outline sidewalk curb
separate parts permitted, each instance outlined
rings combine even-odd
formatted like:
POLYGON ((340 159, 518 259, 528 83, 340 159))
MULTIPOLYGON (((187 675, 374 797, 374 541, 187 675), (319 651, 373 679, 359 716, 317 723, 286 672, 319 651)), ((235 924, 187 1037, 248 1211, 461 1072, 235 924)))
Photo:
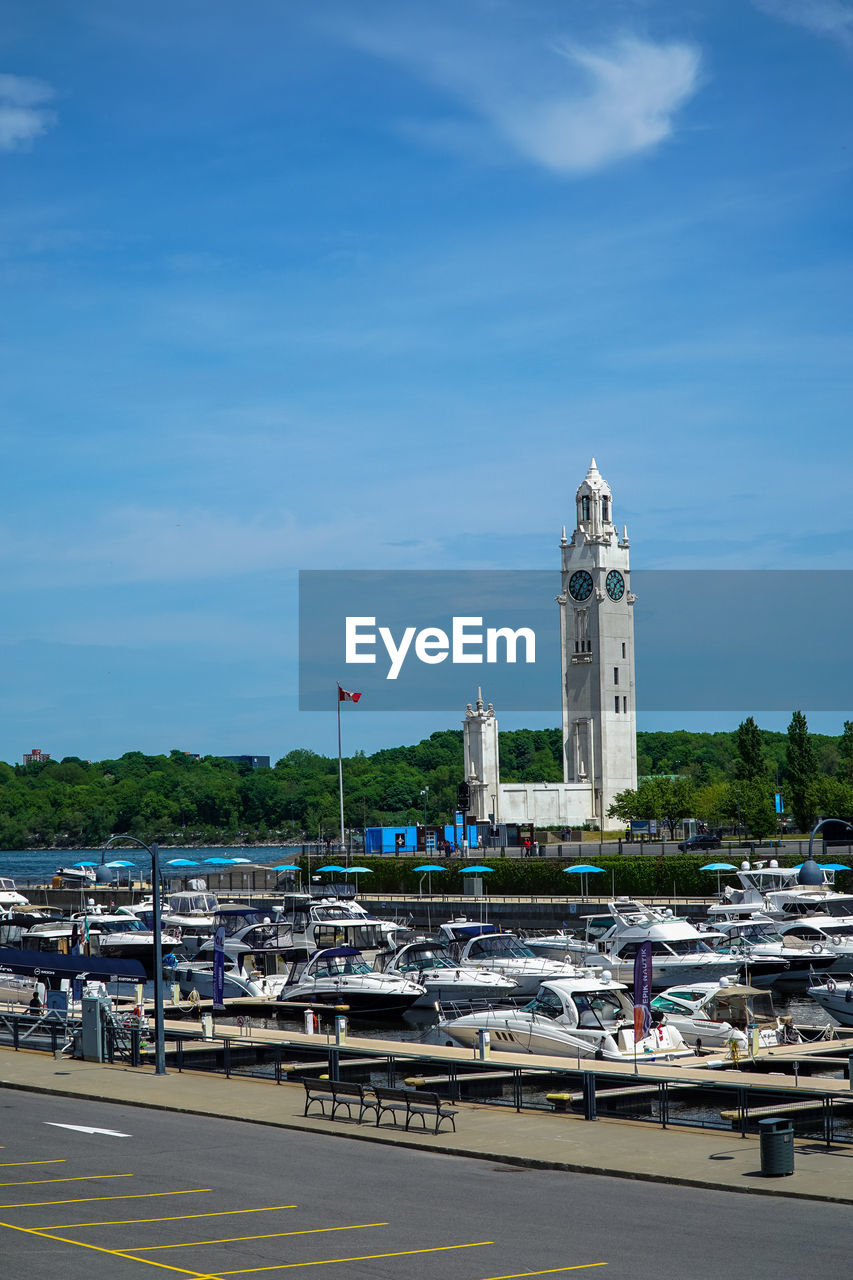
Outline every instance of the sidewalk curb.
POLYGON ((218 1113, 193 1107, 128 1099, 105 1098, 102 1094, 12 1082, 0 1079, 0 1088, 43 1095, 74 1098, 106 1105, 127 1106, 263 1126, 326 1137, 341 1138, 459 1158, 465 1158, 522 1168, 599 1176, 744 1195, 774 1196, 781 1198, 835 1204, 853 1204, 853 1196, 832 1196, 795 1190, 786 1186, 743 1186, 732 1184, 724 1186, 704 1179, 608 1168, 574 1162, 552 1161, 479 1150, 466 1150, 435 1144, 429 1146, 412 1141, 398 1133, 385 1135, 375 1131, 344 1128, 339 1131, 307 1124, 294 1124, 284 1120, 249 1117, 218 1113))

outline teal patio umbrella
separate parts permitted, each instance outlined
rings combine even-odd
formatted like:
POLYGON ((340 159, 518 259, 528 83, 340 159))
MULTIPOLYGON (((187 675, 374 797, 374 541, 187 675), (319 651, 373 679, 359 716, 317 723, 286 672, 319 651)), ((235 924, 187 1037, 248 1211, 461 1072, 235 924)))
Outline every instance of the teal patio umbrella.
POLYGON ((349 866, 346 870, 346 874, 351 874, 355 875, 355 888, 356 896, 358 893, 358 874, 372 874, 373 869, 365 866, 349 866))
POLYGON ((605 869, 589 864, 579 864, 569 867, 564 867, 563 872, 569 874, 580 874, 582 877, 582 897, 588 897, 588 875, 596 873, 604 873, 605 869))
POLYGON ((717 873, 718 891, 718 896, 721 896, 721 882, 720 877, 723 872, 730 872, 739 870, 732 864, 724 862, 714 862, 701 867, 700 870, 705 871, 714 871, 717 873))
POLYGON ((414 871, 428 874, 428 892, 431 897, 432 893, 431 886, 431 873, 434 871, 442 871, 447 869, 439 864, 423 864, 413 868, 414 871))

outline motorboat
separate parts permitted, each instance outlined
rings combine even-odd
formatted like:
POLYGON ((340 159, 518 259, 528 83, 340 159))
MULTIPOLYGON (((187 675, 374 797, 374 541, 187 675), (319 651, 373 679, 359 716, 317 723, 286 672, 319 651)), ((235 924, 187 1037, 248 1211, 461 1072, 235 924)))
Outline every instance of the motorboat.
POLYGON ((4 913, 11 909, 30 906, 29 900, 17 890, 14 879, 7 877, 0 877, 0 914, 4 913))
POLYGON ((702 935, 708 937, 720 954, 730 954, 732 961, 731 969, 739 968, 749 985, 771 985, 799 990, 813 981, 815 973, 834 972, 841 959, 837 953, 818 942, 810 942, 791 934, 783 937, 779 931, 778 922, 757 913, 755 917, 738 920, 718 920, 713 933, 702 935), (722 934, 729 939, 729 947, 713 941, 722 934))
POLYGON ((847 977, 843 982, 830 977, 826 981, 809 986, 807 990, 809 996, 839 1023, 846 1027, 853 1027, 853 978, 847 977))
POLYGON ((351 946, 372 957, 390 946, 389 939, 397 937, 397 931, 390 933, 382 926, 386 923, 367 914, 350 910, 350 906, 333 898, 308 903, 283 919, 292 929, 294 947, 302 952, 304 957, 312 956, 316 951, 338 946, 351 946))
MULTIPOLYGON (((126 914, 99 912, 81 912, 72 915, 70 923, 79 925, 79 938, 88 937, 90 951, 101 955, 127 959, 136 958, 150 971, 154 964, 155 935, 152 929, 147 929, 142 921, 126 914)), ((161 954, 165 954, 180 946, 180 936, 161 927, 161 954)))
POLYGON ((724 979, 718 983, 704 982, 674 986, 655 996, 651 1002, 652 1011, 665 1016, 668 1025, 675 1026, 689 1045, 699 1048, 729 1051, 734 1043, 736 1054, 745 1055, 754 1047, 767 1047, 791 1042, 789 1028, 777 1017, 769 991, 724 979))
POLYGON ((609 974, 586 970, 569 977, 548 979, 542 982, 535 997, 522 1008, 495 1008, 442 1018, 437 1026, 448 1042, 475 1047, 482 1032, 488 1032, 491 1048, 498 1050, 622 1062, 670 1060, 694 1056, 677 1029, 662 1018, 654 1019, 649 1034, 635 1041, 634 1026, 634 1008, 625 985, 612 980, 609 974))
POLYGON ((612 924, 597 940, 594 954, 606 964, 620 981, 632 983, 635 960, 641 943, 650 942, 652 954, 652 986, 661 990, 677 982, 717 981, 731 971, 732 957, 718 955, 690 922, 676 917, 670 909, 662 909, 628 899, 616 899, 608 903, 612 924))
POLYGON ((338 946, 320 950, 309 958, 294 961, 286 981, 278 986, 277 997, 279 1001, 317 1003, 348 1006, 351 1016, 382 1018, 402 1015, 427 993, 423 985, 402 974, 378 972, 371 967, 357 948, 350 946, 338 946))
MULTIPOLYGON (((777 925, 777 930, 781 938, 787 942, 794 940, 808 949, 815 958, 824 951, 836 959, 832 967, 833 978, 838 974, 850 975, 853 971, 853 920, 849 917, 832 917, 824 914, 801 917, 794 921, 780 921, 777 925)), ((818 970, 822 968, 820 960, 814 960, 813 967, 818 970)))
POLYGON ((66 888, 86 890, 96 885, 96 874, 94 868, 89 866, 79 866, 77 867, 60 867, 54 874, 52 881, 52 888, 66 888))
POLYGON ((722 918, 732 918, 733 910, 745 915, 759 910, 777 919, 790 919, 819 912, 835 916, 853 915, 853 895, 838 893, 834 888, 834 871, 820 867, 821 881, 818 885, 800 883, 800 869, 780 867, 776 858, 768 861, 742 862, 737 874, 741 887, 726 886, 721 902, 709 908, 708 915, 709 922, 722 918))
POLYGON ((423 940, 407 944, 387 958, 382 971, 386 974, 396 973, 413 979, 425 988, 425 994, 416 1000, 414 1007, 430 1007, 440 1003, 507 999, 517 993, 517 984, 513 979, 489 969, 459 965, 446 949, 432 942, 423 940))
MULTIPOLYGON (((258 999, 270 999, 270 993, 250 972, 246 962, 250 953, 240 945, 226 941, 224 948, 225 958, 223 990, 223 998, 228 999, 251 997, 258 999)), ((213 999, 213 981, 214 961, 212 955, 210 959, 202 959, 197 955, 185 960, 178 960, 172 965, 163 967, 169 981, 178 984, 182 999, 192 999, 194 991, 200 999, 213 999)))
MULTIPOLYGON (((198 890, 173 893, 164 899, 161 906, 161 927, 167 930, 180 941, 181 950, 190 955, 195 954, 206 940, 211 937, 216 926, 216 915, 220 908, 216 895, 210 892, 198 890)), ((154 899, 150 896, 137 904, 122 910, 134 915, 148 928, 153 928, 154 912, 154 899)))
POLYGON ((511 979, 516 985, 515 998, 529 997, 535 994, 541 982, 549 978, 570 976, 575 970, 572 964, 538 956, 515 935, 496 931, 494 926, 461 925, 465 932, 457 932, 461 922, 453 922, 450 926, 442 925, 437 936, 451 936, 450 953, 459 965, 465 968, 477 968, 511 979), (473 932, 481 928, 492 931, 473 932))

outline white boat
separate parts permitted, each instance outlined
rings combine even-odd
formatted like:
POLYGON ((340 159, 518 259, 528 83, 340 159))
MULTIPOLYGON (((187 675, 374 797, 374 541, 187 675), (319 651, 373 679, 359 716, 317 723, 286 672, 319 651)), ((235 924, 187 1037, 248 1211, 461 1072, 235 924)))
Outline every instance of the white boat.
POLYGON ((597 974, 587 969, 569 977, 549 979, 542 982, 534 999, 522 1008, 489 1009, 442 1019, 437 1026, 448 1042, 476 1047, 481 1031, 489 1032, 491 1048, 504 1051, 599 1059, 622 1062, 670 1060, 695 1056, 676 1029, 663 1020, 653 1024, 648 1035, 635 1042, 632 1004, 624 984, 612 981, 608 973, 597 974))
POLYGON ((847 978, 841 982, 831 977, 824 982, 808 987, 808 994, 842 1026, 853 1027, 853 978, 847 978))
POLYGON ((790 1042, 788 1031, 777 1016, 769 992, 739 983, 733 979, 712 983, 697 983, 672 986, 651 1000, 651 1009, 666 1017, 667 1024, 675 1026, 689 1046, 730 1052, 733 1043, 738 1054, 745 1055, 752 1046, 754 1034, 761 1048, 790 1042))
MULTIPOLYGON (((402 974, 384 974, 372 969, 356 947, 340 946, 319 951, 309 958, 295 961, 285 982, 276 985, 278 1000, 329 1004, 347 1006, 351 1015, 376 1018, 402 1015, 425 994, 425 987, 402 974)), ((266 989, 271 989, 273 980, 266 979, 266 989)))
POLYGON ((399 974, 413 979, 425 988, 425 994, 415 1001, 415 1007, 430 1007, 440 1003, 507 999, 518 993, 516 981, 491 970, 457 964, 448 951, 432 942, 419 941, 405 945, 386 961, 382 972, 399 974))
POLYGON ((735 911, 743 916, 760 911, 780 920, 822 912, 836 917, 853 915, 853 895, 838 893, 834 888, 834 872, 820 867, 820 883, 813 884, 800 880, 801 868, 780 868, 776 859, 771 859, 768 863, 743 861, 737 875, 741 887, 726 886, 722 902, 709 908, 708 919, 712 923, 718 918, 733 918, 735 911))
POLYGON ((281 920, 292 928, 293 946, 302 952, 305 958, 317 951, 343 945, 353 947, 372 956, 389 948, 389 940, 399 936, 396 928, 390 933, 384 926, 388 923, 364 913, 351 911, 347 905, 333 899, 307 903, 281 920))
MULTIPOLYGON (((179 940, 182 952, 192 955, 211 937, 214 931, 219 904, 215 894, 202 891, 186 891, 172 894, 164 899, 161 906, 161 927, 179 940)), ((122 913, 126 912, 135 916, 148 928, 153 928, 154 906, 153 897, 149 896, 138 904, 122 909, 122 913)))
POLYGON ((693 925, 677 917, 668 909, 661 909, 627 899, 615 899, 608 904, 613 923, 597 941, 595 955, 623 982, 632 983, 634 963, 640 945, 647 941, 651 943, 652 957, 652 986, 659 989, 681 982, 717 981, 731 971, 733 958, 716 954, 693 925))
MULTIPOLYGON (((245 963, 248 953, 240 946, 225 941, 225 963, 223 989, 223 998, 229 999, 247 997, 259 999, 270 999, 270 992, 249 971, 245 963)), ((165 969, 168 980, 178 984, 182 999, 191 999, 194 990, 201 999, 213 999, 213 959, 201 959, 196 955, 165 969)))
POLYGON ((511 979, 516 985, 515 998, 535 995, 541 982, 549 978, 571 976, 575 971, 575 965, 538 956, 515 935, 494 931, 494 926, 475 926, 466 921, 453 921, 440 927, 438 937, 449 940, 450 952, 459 965, 466 968, 476 968, 511 979), (493 931, 473 932, 480 929, 493 931))
MULTIPOLYGON (((782 937, 778 922, 758 912, 754 917, 731 920, 718 920, 712 938, 721 933, 730 939, 729 954, 732 958, 732 969, 738 967, 735 962, 739 957, 740 967, 750 985, 758 985, 759 981, 780 987, 803 988, 813 981, 816 973, 834 972, 840 957, 821 943, 808 942, 797 936, 782 937), (759 966, 769 965, 764 977, 759 979, 759 966)), ((723 951, 718 943, 714 948, 723 951)))
POLYGON ((6 877, 0 877, 0 912, 5 912, 12 908, 17 908, 29 906, 29 900, 17 890, 14 879, 6 877))

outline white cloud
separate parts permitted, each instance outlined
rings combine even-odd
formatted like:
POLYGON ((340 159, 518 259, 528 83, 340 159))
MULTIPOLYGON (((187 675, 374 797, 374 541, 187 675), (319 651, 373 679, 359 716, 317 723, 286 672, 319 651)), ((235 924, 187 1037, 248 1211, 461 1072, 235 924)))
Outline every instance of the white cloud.
POLYGON ((54 97, 51 87, 38 79, 7 74, 0 74, 0 150, 9 151, 25 147, 45 131, 54 121, 56 115, 44 105, 54 97))
POLYGON ((628 156, 651 149, 673 134, 676 114, 699 89, 701 56, 695 46, 680 42, 661 43, 624 35, 594 45, 566 39, 555 40, 553 31, 457 24, 446 12, 443 24, 381 23, 344 26, 343 37, 372 54, 403 65, 456 101, 468 114, 463 118, 427 121, 420 125, 408 119, 401 126, 409 135, 471 154, 479 131, 481 151, 488 157, 496 138, 526 159, 558 173, 577 174, 593 171, 628 156))
POLYGON ((771 16, 802 26, 816 33, 836 39, 847 46, 853 48, 853 5, 847 0, 753 0, 757 8, 771 16))

